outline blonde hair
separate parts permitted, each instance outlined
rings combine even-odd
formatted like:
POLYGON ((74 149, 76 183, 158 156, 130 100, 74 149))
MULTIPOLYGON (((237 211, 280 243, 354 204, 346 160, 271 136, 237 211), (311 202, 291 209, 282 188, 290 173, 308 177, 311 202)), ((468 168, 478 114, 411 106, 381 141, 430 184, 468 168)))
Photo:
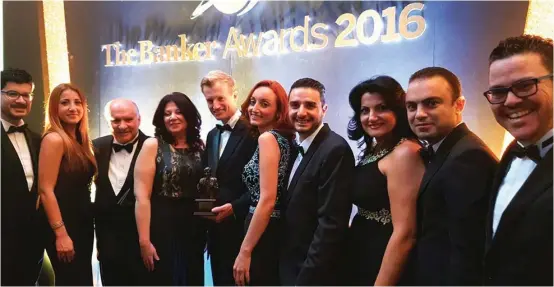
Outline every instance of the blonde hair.
POLYGON ((55 87, 51 93, 45 107, 45 125, 43 135, 54 132, 60 135, 63 141, 63 145, 65 162, 62 162, 64 169, 68 171, 74 171, 78 170, 85 171, 89 169, 89 164, 93 163, 95 171, 97 166, 92 147, 91 141, 89 137, 88 114, 88 107, 86 99, 78 88, 68 83, 63 83, 55 87), (81 120, 77 125, 76 134, 76 138, 74 138, 65 131, 59 117, 58 110, 61 94, 67 90, 72 90, 78 94, 81 100, 83 107, 83 116, 81 120))
POLYGON ((213 70, 208 73, 204 78, 202 78, 200 86, 202 93, 204 87, 211 87, 217 82, 225 82, 231 89, 233 93, 233 97, 237 95, 237 90, 236 88, 234 79, 228 74, 220 70, 213 70))

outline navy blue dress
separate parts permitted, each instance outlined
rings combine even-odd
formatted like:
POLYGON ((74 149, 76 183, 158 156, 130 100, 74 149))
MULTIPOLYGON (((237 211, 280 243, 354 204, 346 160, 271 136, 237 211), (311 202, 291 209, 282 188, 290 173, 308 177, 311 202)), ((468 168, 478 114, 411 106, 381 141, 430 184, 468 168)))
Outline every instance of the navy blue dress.
MULTIPOLYGON (((278 173, 278 182, 276 202, 269 223, 257 244, 252 252, 250 271, 250 285, 255 286, 276 286, 280 285, 279 274, 279 244, 281 235, 281 200, 286 191, 288 182, 288 172, 291 162, 291 141, 274 129, 268 132, 275 136, 279 146, 280 154, 278 173)), ((250 193, 251 203, 250 209, 245 221, 245 231, 247 231, 260 198, 259 150, 258 146, 252 158, 246 165, 242 174, 243 180, 250 193)))

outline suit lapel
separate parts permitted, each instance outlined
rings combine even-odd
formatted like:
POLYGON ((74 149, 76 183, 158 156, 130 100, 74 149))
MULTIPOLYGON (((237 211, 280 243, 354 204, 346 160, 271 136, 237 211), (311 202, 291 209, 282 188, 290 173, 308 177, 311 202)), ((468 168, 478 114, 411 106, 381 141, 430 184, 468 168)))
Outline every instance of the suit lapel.
POLYGON ((113 136, 110 136, 106 138, 106 140, 99 148, 99 153, 100 157, 98 159, 98 170, 102 171, 102 174, 99 174, 99 178, 104 178, 105 180, 104 188, 110 191, 110 194, 113 195, 115 194, 112 187, 109 177, 109 164, 112 151, 113 136))
POLYGON ((489 211, 487 216, 486 243, 486 248, 488 249, 492 241, 492 226, 494 214, 494 208, 499 189, 510 166, 514 156, 511 152, 512 149, 516 143, 515 139, 507 148, 500 162, 496 173, 493 181, 490 199, 489 206, 489 211))
POLYGON ((318 149, 319 146, 327 136, 329 134, 330 130, 327 124, 324 125, 319 132, 309 147, 306 153, 302 159, 292 179, 289 187, 287 190, 287 201, 289 201, 293 194, 299 179, 302 175, 313 156, 318 149))
MULTIPOLYGON (((218 163, 218 169, 221 165, 225 165, 225 164, 234 152, 236 148, 243 139, 244 137, 244 129, 248 128, 247 127, 242 121, 243 120, 239 120, 236 124, 234 128, 226 145, 222 155, 219 161, 221 164, 218 163)), ((219 148, 219 143, 218 146, 219 148)))
POLYGON ((500 239, 509 229, 513 225, 522 215, 526 211, 528 206, 549 187, 551 187, 553 182, 552 179, 553 166, 552 153, 552 147, 550 150, 534 169, 508 205, 502 215, 495 235, 491 242, 493 243, 500 239))
POLYGON ((209 148, 208 159, 208 165, 210 168, 212 173, 215 177, 217 171, 219 159, 219 153, 220 133, 221 133, 216 127, 211 134, 211 138, 210 142, 211 144, 209 148))
MULTIPOLYGON (((38 152, 37 154, 38 149, 36 148, 35 147, 35 143, 33 137, 30 130, 27 128, 24 133, 30 154, 33 166, 33 170, 35 174, 38 170, 38 152)), ((35 175, 35 182, 37 176, 35 175)))
POLYGON ((419 193, 420 198, 427 189, 428 184, 434 176, 443 165, 455 144, 462 138, 470 132, 467 127, 463 122, 453 130, 444 140, 439 147, 434 158, 432 160, 430 164, 429 164, 423 177, 419 193))

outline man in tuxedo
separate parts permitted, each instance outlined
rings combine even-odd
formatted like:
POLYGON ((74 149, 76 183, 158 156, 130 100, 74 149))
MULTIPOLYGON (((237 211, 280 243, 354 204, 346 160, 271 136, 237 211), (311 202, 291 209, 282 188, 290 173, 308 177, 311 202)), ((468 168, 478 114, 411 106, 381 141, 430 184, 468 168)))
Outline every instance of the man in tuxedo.
POLYGON ((481 264, 485 240, 485 227, 488 197, 497 160, 490 150, 462 121, 462 112, 466 101, 461 94, 461 85, 457 76, 443 67, 429 67, 418 71, 410 77, 406 98, 406 104, 409 124, 416 135, 428 144, 429 160, 420 188, 417 206, 417 242, 414 250, 415 274, 415 284, 436 286, 447 285, 478 285, 481 281, 481 264))
POLYGON ((308 77, 297 81, 292 85, 289 95, 289 115, 297 132, 298 152, 290 173, 287 193, 284 200, 285 210, 283 233, 282 255, 280 259, 280 276, 282 285, 341 285, 337 280, 338 264, 348 224, 351 208, 350 185, 354 162, 352 150, 344 139, 330 129, 328 125, 321 123, 328 107, 325 103, 325 87, 319 82, 308 77))
POLYGON ((145 274, 148 272, 142 263, 134 212, 135 205, 133 172, 135 163, 144 141, 148 138, 139 129, 141 119, 136 104, 128 99, 116 99, 106 103, 104 115, 109 124, 111 133, 112 134, 98 138, 93 141, 98 169, 98 175, 95 181, 96 188, 95 207, 95 222, 98 256, 103 286, 134 286, 145 285, 145 274))
POLYGON ((2 239, 1 246, 1 285, 35 285, 41 267, 44 250, 44 239, 39 232, 38 197, 38 155, 40 146, 41 136, 28 129, 23 119, 29 114, 32 105, 34 84, 31 75, 21 69, 8 69, 1 72, 1 119, 2 123, 1 134, 1 207, 2 211, 1 228, 2 239))
POLYGON ((552 190, 553 178, 552 146, 553 136, 553 41, 538 36, 525 35, 506 39, 498 44, 489 56, 489 90, 484 93, 498 123, 508 131, 515 139, 509 146, 502 157, 493 185, 486 231, 486 251, 484 259, 484 284, 489 285, 553 285, 553 194, 552 190))
POLYGON ((211 211, 217 214, 208 225, 207 241, 208 245, 208 251, 211 257, 211 265, 214 285, 235 285, 233 274, 233 265, 238 254, 244 235, 244 222, 250 202, 249 194, 246 187, 242 181, 243 168, 253 155, 257 145, 257 140, 249 134, 248 126, 241 117, 241 113, 236 104, 237 98, 234 79, 223 71, 211 71, 201 80, 201 88, 211 112, 220 123, 207 134, 206 151, 203 158, 204 166, 210 167, 213 175, 217 178, 219 186, 219 192, 216 199, 216 207, 211 211))

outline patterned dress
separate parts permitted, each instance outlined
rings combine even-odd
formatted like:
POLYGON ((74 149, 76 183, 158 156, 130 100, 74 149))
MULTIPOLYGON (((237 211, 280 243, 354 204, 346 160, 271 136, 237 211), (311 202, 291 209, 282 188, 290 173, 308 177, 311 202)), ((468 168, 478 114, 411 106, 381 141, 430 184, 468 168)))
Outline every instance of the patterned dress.
MULTIPOLYGON (((281 199, 286 191, 288 180, 288 176, 287 172, 291 164, 291 141, 276 131, 273 130, 268 132, 275 136, 279 146, 280 154, 278 173, 278 181, 276 202, 269 223, 253 251, 250 267, 250 285, 254 286, 267 285, 280 286, 278 265, 279 261, 279 242, 282 235, 280 227, 281 207, 281 199)), ((243 181, 248 188, 251 198, 251 205, 245 221, 245 230, 247 231, 260 198, 259 150, 258 146, 252 158, 245 167, 242 175, 243 181)))
MULTIPOLYGON (((358 285, 373 286, 377 277, 387 245, 393 230, 386 176, 381 173, 378 167, 379 161, 395 149, 391 148, 376 154, 371 154, 361 159, 355 169, 353 191, 353 203, 359 208, 347 233, 347 241, 344 265, 344 280, 343 285, 358 285)), ((395 147, 399 145, 404 140, 401 140, 395 147)), ((398 284, 407 284, 402 281, 398 284)))
POLYGON ((155 262, 155 270, 151 273, 150 284, 155 285, 198 285, 197 276, 193 270, 198 269, 198 264, 202 264, 202 252, 195 243, 199 225, 198 219, 193 214, 195 206, 194 199, 197 192, 196 188, 202 174, 201 152, 187 149, 176 149, 158 137, 158 148, 156 158, 156 170, 151 200, 151 240, 161 260, 155 262))

